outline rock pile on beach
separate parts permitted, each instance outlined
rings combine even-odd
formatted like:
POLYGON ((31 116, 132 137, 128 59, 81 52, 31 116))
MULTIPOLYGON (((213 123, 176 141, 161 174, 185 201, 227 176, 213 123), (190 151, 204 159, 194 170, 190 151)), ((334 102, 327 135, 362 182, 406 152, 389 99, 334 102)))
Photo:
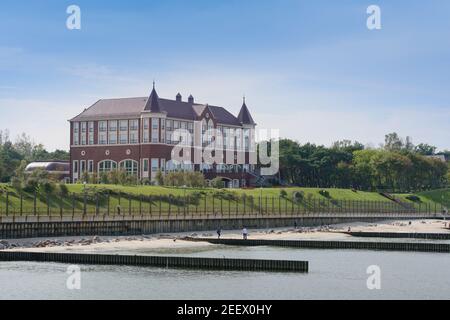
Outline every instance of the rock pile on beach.
POLYGON ((14 243, 4 240, 0 240, 0 250, 20 248, 42 248, 62 246, 75 246, 77 245, 86 246, 99 243, 103 243, 118 242, 126 240, 131 241, 139 240, 144 241, 144 239, 149 239, 152 237, 138 237, 118 238, 107 240, 102 239, 98 236, 95 236, 91 238, 85 238, 68 240, 56 239, 52 239, 40 240, 33 242, 18 242, 14 243))
POLYGON ((0 250, 8 249, 9 248, 9 244, 8 242, 4 240, 0 240, 0 250))

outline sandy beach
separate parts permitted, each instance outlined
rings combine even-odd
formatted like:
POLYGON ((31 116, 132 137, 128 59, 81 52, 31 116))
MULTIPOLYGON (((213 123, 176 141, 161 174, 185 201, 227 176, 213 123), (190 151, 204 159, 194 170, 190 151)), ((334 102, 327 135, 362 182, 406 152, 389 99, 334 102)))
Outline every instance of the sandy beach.
MULTIPOLYGON (((194 232, 132 236, 59 237, 55 238, 11 239, 0 241, 0 250, 7 250, 46 252, 94 252, 103 253, 134 252, 173 253, 191 251, 208 250, 215 245, 205 242, 194 242, 182 240, 185 236, 201 238, 217 237, 216 230, 208 232, 194 232)), ((249 239, 290 240, 343 240, 356 239, 345 233, 349 228, 353 231, 425 233, 450 233, 447 222, 440 220, 414 220, 410 221, 388 221, 377 223, 365 223, 361 222, 332 225, 319 227, 297 228, 249 229, 249 239)), ((242 238, 241 230, 223 230, 221 238, 242 238)))

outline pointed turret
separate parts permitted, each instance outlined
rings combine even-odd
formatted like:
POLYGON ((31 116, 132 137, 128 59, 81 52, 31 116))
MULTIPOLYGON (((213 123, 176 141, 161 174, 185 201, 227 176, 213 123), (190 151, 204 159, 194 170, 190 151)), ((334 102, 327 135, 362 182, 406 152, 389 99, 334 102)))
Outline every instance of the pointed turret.
POLYGON ((245 95, 243 99, 243 104, 239 113, 238 118, 239 122, 242 124, 256 125, 246 105, 245 99, 245 95))
POLYGON ((153 113, 157 113, 161 112, 159 104, 159 98, 157 93, 155 89, 155 84, 153 81, 153 88, 151 93, 147 101, 145 106, 144 111, 148 111, 153 113))

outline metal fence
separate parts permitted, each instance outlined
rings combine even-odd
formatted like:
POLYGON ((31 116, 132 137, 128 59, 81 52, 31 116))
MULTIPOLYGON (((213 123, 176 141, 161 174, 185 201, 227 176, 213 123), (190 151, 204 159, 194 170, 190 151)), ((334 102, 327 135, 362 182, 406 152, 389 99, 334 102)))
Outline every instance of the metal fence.
POLYGON ((123 194, 119 193, 74 193, 61 196, 50 194, 43 195, 38 193, 28 194, 5 192, 0 192, 0 217, 35 216, 70 216, 74 217, 87 216, 143 216, 163 218, 175 216, 192 217, 213 215, 228 216, 265 215, 278 216, 301 215, 317 213, 324 214, 346 214, 350 215, 357 214, 421 214, 436 215, 444 212, 445 207, 436 203, 406 203, 391 201, 372 201, 321 199, 313 198, 297 200, 293 198, 266 196, 253 197, 249 196, 235 197, 226 194, 222 196, 204 195, 189 195, 184 196, 123 194))

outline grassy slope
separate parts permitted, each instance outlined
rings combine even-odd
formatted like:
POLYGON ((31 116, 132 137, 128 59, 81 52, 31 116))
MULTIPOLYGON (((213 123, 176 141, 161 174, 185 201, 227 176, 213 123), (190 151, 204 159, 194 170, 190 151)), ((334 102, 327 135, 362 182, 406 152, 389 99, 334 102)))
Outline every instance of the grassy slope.
MULTIPOLYGON (((105 185, 88 185, 88 189, 108 189, 122 192, 126 194, 145 195, 166 195, 181 196, 200 191, 211 195, 219 190, 210 188, 202 189, 190 189, 149 186, 127 186, 105 185)), ((360 191, 354 192, 348 189, 324 189, 330 193, 331 199, 335 200, 372 201, 377 201, 388 205, 392 202, 377 193, 360 191)), ((227 189, 227 191, 240 195, 242 194, 251 195, 257 199, 262 192, 263 197, 269 198, 269 208, 271 205, 271 198, 275 198, 275 207, 280 206, 285 207, 287 203, 278 203, 278 199, 280 194, 280 188, 266 188, 262 189, 257 188, 253 189, 227 189)), ((433 209, 436 203, 442 203, 450 208, 450 189, 425 192, 417 194, 422 200, 421 206, 427 204, 433 209)), ((293 192, 300 191, 304 192, 306 199, 310 193, 314 199, 318 199, 327 200, 318 192, 322 189, 316 188, 284 188, 288 194, 287 198, 291 199, 293 192)), ((5 184, 0 184, 0 190, 8 190, 11 194, 9 198, 10 208, 10 212, 18 212, 20 206, 20 202, 16 191, 5 184)), ((71 199, 61 199, 57 197, 51 197, 51 202, 52 212, 59 211, 59 202, 62 200, 62 204, 65 210, 69 210, 72 204, 71 199)), ((124 197, 112 196, 110 204, 111 208, 115 208, 120 203, 124 210, 128 209, 129 203, 125 195, 124 197)), ((24 211, 32 212, 33 204, 31 195, 25 195, 23 203, 24 211)), ((67 185, 70 193, 82 194, 84 186, 80 184, 74 185, 67 185)), ((37 202, 38 211, 43 214, 47 213, 46 199, 39 199, 37 202)), ((5 210, 5 194, 0 192, 0 213, 5 210)), ((208 210, 211 210, 212 206, 217 209, 220 201, 216 201, 213 205, 209 199, 207 205, 208 210)), ((139 206, 139 201, 131 200, 131 206, 135 211, 139 206)), ((79 200, 76 204, 76 211, 81 212, 83 205, 79 200)), ((398 194, 397 197, 404 201, 409 202, 406 198, 407 194, 398 194)), ((88 211, 95 210, 95 203, 88 203, 88 211)), ((151 205, 156 212, 159 208, 159 203, 156 202, 151 205)), ((169 204, 163 201, 162 206, 163 210, 167 210, 169 204)), ((240 213, 242 212, 244 204, 241 202, 238 204, 240 213)), ((227 211, 230 204, 224 202, 223 206, 227 211)), ((324 202, 323 206, 335 206, 328 202, 324 202)), ((198 207, 204 208, 204 204, 202 201, 198 207)), ((144 204, 145 208, 148 209, 148 204, 144 204)), ((231 206, 236 206, 233 202, 231 206)), ((249 204, 245 205, 248 209, 249 204)), ((416 207, 420 206, 416 203, 416 207)))
MULTIPOLYGON (((403 201, 411 203, 415 203, 405 198, 410 195, 414 195, 419 197, 422 205, 429 205, 433 208, 435 204, 442 205, 448 208, 450 207, 450 189, 441 189, 439 190, 435 190, 417 193, 418 194, 399 194, 395 195, 403 201)), ((417 207, 418 205, 416 202, 415 204, 417 207)))
MULTIPOLYGON (((106 188, 127 193, 147 195, 167 195, 171 194, 177 196, 183 196, 185 191, 183 188, 164 187, 152 186, 127 186, 105 185, 92 185, 89 187, 106 188)), ((382 201, 389 201, 377 193, 358 191, 359 192, 354 192, 348 189, 323 189, 329 191, 332 199, 339 200, 382 201)), ((322 189, 316 188, 283 188, 287 191, 288 197, 291 197, 293 192, 299 191, 303 191, 305 195, 312 194, 314 198, 325 198, 318 192, 322 189)), ((237 193, 251 195, 255 197, 259 197, 262 189, 256 188, 254 189, 227 189, 228 191, 237 193)), ((263 188, 262 191, 263 197, 279 197, 281 188, 263 188)), ((217 192, 217 189, 206 188, 204 189, 194 189, 186 188, 186 195, 192 192, 201 191, 211 193, 217 192)), ((68 185, 70 192, 82 192, 84 186, 79 184, 77 185, 68 185)))

